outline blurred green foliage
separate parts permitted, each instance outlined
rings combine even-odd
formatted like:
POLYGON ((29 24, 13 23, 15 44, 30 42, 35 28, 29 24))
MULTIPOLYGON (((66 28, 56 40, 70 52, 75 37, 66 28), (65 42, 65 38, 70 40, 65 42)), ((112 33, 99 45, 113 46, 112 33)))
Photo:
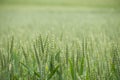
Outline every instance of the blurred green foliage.
POLYGON ((104 6, 102 7, 107 6, 119 6, 120 5, 120 1, 118 0, 0 0, 0 3, 3 4, 22 4, 37 5, 53 5, 68 6, 104 6))

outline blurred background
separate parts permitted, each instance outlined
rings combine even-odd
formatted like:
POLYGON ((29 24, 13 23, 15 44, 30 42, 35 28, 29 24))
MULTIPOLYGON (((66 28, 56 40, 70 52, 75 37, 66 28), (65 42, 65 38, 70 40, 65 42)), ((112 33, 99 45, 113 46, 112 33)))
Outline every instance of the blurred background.
POLYGON ((32 37, 34 40, 35 35, 40 33, 41 34, 47 34, 51 33, 56 34, 56 36, 63 34, 68 37, 72 37, 71 38, 75 37, 79 38, 80 37, 85 33, 86 36, 98 36, 100 33, 106 36, 113 35, 113 33, 117 36, 116 38, 112 38, 112 39, 116 39, 119 35, 119 33, 120 27, 119 29, 120 21, 120 0, 0 0, 0 34, 2 41, 8 36, 12 34, 13 35, 17 37, 18 39, 20 38, 24 39, 28 39, 32 37))
POLYGON ((20 4, 24 5, 22 4, 29 5, 53 5, 68 6, 99 6, 104 7, 102 6, 106 7, 104 6, 108 7, 109 6, 113 7, 120 6, 120 0, 0 0, 0 3, 3 4, 20 4))

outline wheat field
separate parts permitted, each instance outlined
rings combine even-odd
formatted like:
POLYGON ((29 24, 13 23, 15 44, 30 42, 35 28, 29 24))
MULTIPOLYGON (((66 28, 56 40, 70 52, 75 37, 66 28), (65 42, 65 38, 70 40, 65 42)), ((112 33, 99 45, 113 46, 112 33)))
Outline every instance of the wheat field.
MULTIPOLYGON (((120 11, 119 7, 111 7, 115 5, 106 7, 102 5, 103 7, 97 6, 95 8, 95 5, 91 7, 90 5, 86 6, 74 6, 76 3, 70 6, 73 0, 69 1, 71 3, 67 5, 67 0, 63 1, 67 6, 60 5, 56 6, 58 2, 52 0, 56 5, 52 6, 47 4, 41 5, 22 5, 15 3, 11 5, 4 5, 1 1, 0 10, 0 80, 120 80, 120 23, 120 11)), ((46 0, 47 3, 51 3, 50 2, 46 0)), ((109 1, 116 4, 116 2, 109 1)), ((84 4, 87 5, 89 2, 84 4)), ((10 0, 13 1, 15 0, 10 0)), ((102 0, 101 3, 102 4, 102 0)))

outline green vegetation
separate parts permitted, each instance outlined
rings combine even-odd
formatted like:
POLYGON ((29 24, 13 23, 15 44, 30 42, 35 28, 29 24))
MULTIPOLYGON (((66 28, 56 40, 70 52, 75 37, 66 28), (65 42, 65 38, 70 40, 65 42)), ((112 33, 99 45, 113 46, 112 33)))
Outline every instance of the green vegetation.
MULTIPOLYGON (((20 0, 24 2, 23 6, 20 2, 13 0, 5 0, 0 2, 1 4, 6 3, 7 5, 1 5, 0 8, 0 80, 120 80, 120 22, 120 11, 119 7, 114 4, 120 4, 113 0, 109 0, 110 2, 106 5, 108 0, 104 0, 104 5, 101 5, 103 2, 96 1, 94 7, 89 7, 95 0, 91 0, 91 3, 85 1, 86 7, 80 6, 73 6, 77 3, 70 0, 68 5, 67 0, 60 0, 56 1, 52 0, 54 2, 50 2, 47 0, 42 2, 46 2, 40 6, 34 4, 34 6, 30 4, 30 0, 27 2, 29 5, 26 6, 24 0, 20 0), (101 7, 96 6, 99 2, 101 7), (9 4, 13 3, 13 1, 15 5, 8 5, 9 4), (113 8, 108 4, 112 4, 114 8, 113 8), (62 6, 61 3, 65 5, 66 6, 62 6), (16 5, 19 3, 21 5, 16 5), (55 6, 59 4, 59 6, 55 6), (45 3, 50 3, 48 4, 45 3)), ((33 2, 35 3, 38 1, 36 0, 33 2)), ((78 4, 80 3, 78 0, 78 4)))
POLYGON ((88 7, 92 6, 97 7, 95 6, 100 7, 116 7, 120 6, 120 1, 118 0, 0 0, 0 3, 3 4, 18 4, 16 5, 20 4, 24 5, 22 4, 27 5, 44 5, 55 6, 59 6, 57 5, 62 6, 90 6, 88 7))

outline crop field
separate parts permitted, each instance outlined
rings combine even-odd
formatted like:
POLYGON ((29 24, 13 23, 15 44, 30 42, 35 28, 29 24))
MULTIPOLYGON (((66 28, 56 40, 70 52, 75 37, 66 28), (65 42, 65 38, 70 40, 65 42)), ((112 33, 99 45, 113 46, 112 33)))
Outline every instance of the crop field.
POLYGON ((120 11, 119 7, 105 7, 71 6, 59 6, 53 5, 55 6, 45 5, 40 6, 38 5, 10 5, 0 5, 0 80, 120 80, 120 11))

